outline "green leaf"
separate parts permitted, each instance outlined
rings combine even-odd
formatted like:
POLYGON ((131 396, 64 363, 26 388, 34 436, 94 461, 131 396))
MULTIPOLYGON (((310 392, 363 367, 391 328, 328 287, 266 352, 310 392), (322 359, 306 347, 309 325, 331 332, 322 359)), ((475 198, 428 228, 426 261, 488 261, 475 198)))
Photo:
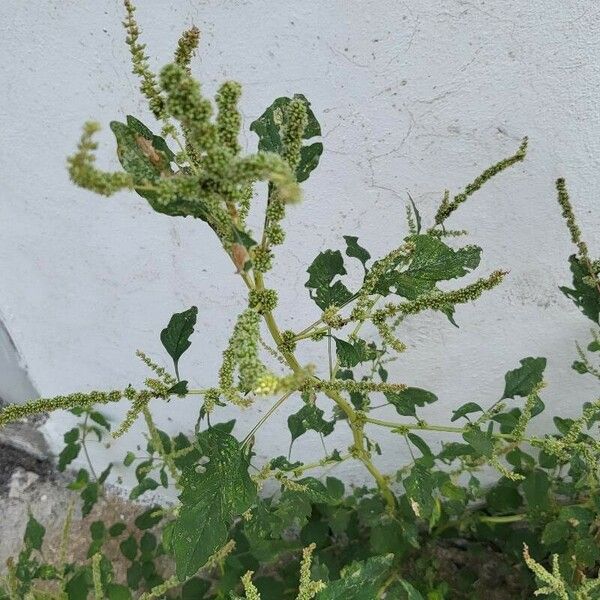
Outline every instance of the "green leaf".
POLYGON ((129 467, 127 466, 131 466, 135 460, 135 458, 136 458, 134 453, 130 451, 128 451, 123 461, 124 466, 129 467))
POLYGON ((518 396, 527 397, 542 380, 545 367, 546 367, 546 359, 542 357, 535 358, 528 357, 520 360, 521 367, 507 372, 505 376, 505 388, 502 399, 511 398, 518 396))
POLYGON ((333 305, 342 306, 352 298, 352 294, 340 280, 332 284, 336 276, 347 274, 341 252, 339 251, 326 250, 318 255, 307 270, 309 274, 309 278, 305 285, 310 291, 310 296, 321 309, 325 310, 328 306, 333 305))
POLYGON ((209 581, 196 577, 194 577, 185 583, 182 587, 181 596, 181 600, 201 600, 205 598, 205 594, 209 591, 211 585, 209 581))
POLYGON ((141 513, 135 520, 135 524, 137 528, 141 530, 145 530, 150 529, 157 525, 162 519, 164 515, 163 511, 161 507, 156 505, 141 513))
POLYGON ((471 427, 463 433, 463 439, 475 450, 478 455, 490 458, 492 457, 494 448, 493 438, 489 432, 484 432, 477 427, 471 427))
POLYGON ((590 276, 588 269, 576 255, 569 256, 570 269, 573 277, 573 289, 563 286, 559 289, 575 303, 582 313, 596 324, 600 324, 600 294, 596 288, 588 285, 584 280, 590 276))
POLYGON ((144 477, 140 482, 140 483, 131 490, 129 497, 131 500, 135 500, 147 492, 156 490, 159 486, 158 482, 152 478, 148 477, 144 477))
POLYGON ((58 467, 57 467, 60 472, 64 471, 69 464, 78 456, 82 446, 78 443, 68 443, 59 454, 58 467))
POLYGON ((132 598, 131 592, 125 586, 118 584, 111 583, 106 586, 106 593, 108 600, 131 600, 132 598))
POLYGON ((194 305, 191 308, 181 313, 175 313, 171 318, 167 327, 161 331, 160 338, 163 345, 173 360, 177 372, 178 367, 178 361, 185 351, 190 347, 191 343, 189 339, 193 332, 196 322, 198 309, 194 305))
POLYGON ((175 395, 184 396, 188 393, 188 383, 186 380, 182 380, 173 385, 168 391, 167 393, 171 395, 175 395))
POLYGON ((419 450, 423 456, 423 458, 430 466, 433 465, 433 454, 430 448, 426 442, 419 436, 413 433, 408 433, 407 437, 419 450))
POLYGON ((91 419, 98 424, 103 427, 110 432, 111 426, 106 417, 101 413, 97 411, 92 411, 89 413, 91 419))
POLYGON ((69 445, 70 444, 74 444, 78 440, 80 435, 80 431, 79 427, 74 427, 63 435, 63 437, 65 444, 69 445))
POLYGON ((304 496, 313 504, 319 503, 326 504, 331 504, 335 503, 335 499, 331 494, 328 488, 319 480, 313 477, 306 477, 295 481, 296 484, 303 486, 303 490, 296 492, 304 496))
POLYGON ((363 247, 358 244, 358 237, 352 236, 343 236, 347 246, 346 251, 346 256, 357 258, 362 264, 366 272, 367 270, 366 263, 371 257, 370 253, 363 247))
POLYGON ((463 417, 474 412, 483 412, 483 409, 477 404, 473 402, 469 402, 464 404, 453 412, 453 415, 450 422, 453 422, 463 417))
POLYGON ((467 456, 472 456, 475 452, 471 445, 458 442, 448 442, 443 445, 443 449, 438 453, 437 458, 441 460, 450 462, 460 457, 467 456))
POLYGON ((303 462, 290 462, 286 457, 282 455, 270 460, 270 469, 278 469, 284 471, 292 471, 303 465, 303 462))
POLYGON ((488 491, 486 495, 486 501, 489 508, 499 513, 508 513, 516 511, 523 504, 523 500, 516 486, 513 482, 501 482, 488 491))
POLYGON ((90 526, 90 531, 91 537, 94 541, 103 540, 106 535, 106 529, 105 525, 103 521, 94 521, 90 526))
POLYGON ((408 197, 411 204, 414 216, 415 217, 416 227, 417 228, 416 233, 419 234, 421 230, 421 224, 422 226, 421 218, 420 214, 412 197, 410 193, 408 193, 408 197))
POLYGON ((326 588, 317 594, 316 600, 372 600, 377 597, 379 589, 385 580, 392 565, 393 555, 371 557, 365 562, 354 563, 343 570, 341 579, 329 583, 326 588))
POLYGON ((73 575, 68 581, 65 586, 65 590, 68 598, 68 600, 87 600, 89 591, 93 588, 92 580, 91 569, 87 567, 77 569, 73 575))
POLYGON ((120 543, 119 547, 124 557, 133 562, 137 555, 138 549, 138 545, 136 540, 131 534, 129 537, 120 543))
POLYGON ((120 522, 112 525, 109 529, 109 535, 114 538, 119 536, 124 532, 126 528, 126 524, 124 523, 120 523, 120 522))
POLYGON ((407 581, 402 579, 400 583, 402 587, 407 594, 407 600, 424 600, 424 599, 420 592, 413 586, 407 581))
POLYGON ((426 519, 431 513, 434 503, 433 492, 435 488, 434 481, 430 467, 417 461, 412 468, 410 473, 403 481, 407 496, 410 498, 413 511, 418 517, 426 519))
POLYGON ((326 485, 328 493, 334 498, 338 500, 342 499, 344 495, 345 489, 344 483, 340 480, 334 477, 326 477, 326 485))
POLYGON ((101 472, 100 476, 98 478, 98 484, 103 485, 106 481, 112 469, 112 463, 109 463, 105 470, 101 472))
MULTIPOLYGON (((116 121, 111 122, 110 126, 115 136, 117 143, 117 155, 124 170, 134 177, 135 182, 141 184, 148 181, 154 181, 163 176, 169 176, 173 174, 171 166, 174 156, 163 138, 153 134, 143 123, 128 114, 126 124, 116 121)), ((150 200, 155 198, 152 192, 138 191, 140 195, 150 200)))
POLYGON ((208 460, 200 469, 193 468, 186 469, 180 481, 183 489, 180 498, 182 504, 173 529, 172 546, 175 555, 177 576, 182 580, 192 575, 204 564, 210 556, 226 542, 229 530, 234 518, 247 510, 253 503, 257 496, 256 486, 248 474, 248 459, 237 440, 232 436, 217 429, 212 428, 198 435, 198 444, 208 460))
POLYGON ((157 548, 157 543, 156 536, 150 532, 146 531, 142 536, 139 543, 140 550, 143 555, 150 555, 157 548))
POLYGON ((374 358, 374 354, 364 340, 360 340, 354 343, 349 342, 333 336, 336 344, 336 354, 341 367, 347 367, 351 368, 363 362, 370 360, 374 358))
POLYGON ((470 272, 479 265, 481 252, 481 248, 474 246, 468 246, 455 250, 448 246, 436 237, 423 234, 410 236, 407 240, 413 243, 415 247, 410 264, 407 269, 401 272, 396 270, 383 276, 377 287, 377 292, 385 295, 389 294, 392 287, 397 295, 412 300, 435 289, 438 282, 462 277, 470 272))
POLYGON ((84 469, 80 469, 75 480, 66 486, 71 490, 80 490, 84 488, 89 482, 89 475, 88 471, 84 469))
MULTIPOLYGON (((285 120, 287 107, 292 99, 287 97, 280 97, 273 102, 258 119, 251 123, 250 130, 256 133, 259 138, 258 147, 259 151, 273 152, 282 155, 284 151, 282 137, 282 130, 285 120)), ((303 146, 300 153, 300 161, 296 171, 296 177, 299 182, 305 181, 317 166, 324 147, 319 141, 312 144, 303 146)), ((308 140, 321 134, 321 129, 307 99, 301 94, 295 94, 293 99, 299 99, 303 101, 307 109, 307 125, 304 131, 303 139, 308 140)))
POLYGON ((87 516, 91 511, 93 507, 96 503, 98 499, 99 491, 99 485, 95 482, 91 482, 85 487, 81 493, 81 497, 83 502, 82 509, 82 516, 87 516))
POLYGON ((545 545, 552 545, 565 540, 569 537, 569 524, 563 520, 549 521, 544 528, 542 535, 542 543, 545 545))
POLYGON ((550 482, 547 473, 538 468, 530 473, 522 483, 522 488, 529 507, 530 511, 541 512, 546 511, 550 505, 550 499, 549 495, 550 487, 550 482))
POLYGON ((292 442, 309 430, 313 430, 326 436, 330 434, 334 429, 335 421, 327 421, 323 419, 324 412, 313 404, 305 404, 297 413, 293 414, 288 417, 288 425, 292 438, 292 442))
POLYGON ((30 512, 23 540, 26 548, 31 549, 40 550, 45 536, 45 527, 38 522, 30 512))
POLYGON ((403 416, 416 416, 416 406, 421 407, 433 403, 438 400, 437 396, 433 393, 424 389, 415 387, 409 387, 397 393, 386 393, 385 397, 395 408, 398 413, 403 416))

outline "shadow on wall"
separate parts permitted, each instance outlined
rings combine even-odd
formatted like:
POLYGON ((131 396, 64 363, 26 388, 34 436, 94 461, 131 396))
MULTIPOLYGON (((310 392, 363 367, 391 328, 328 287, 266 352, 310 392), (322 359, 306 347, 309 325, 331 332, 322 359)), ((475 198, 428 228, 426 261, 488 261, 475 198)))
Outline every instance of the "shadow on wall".
MULTIPOLYGON (((44 438, 37 428, 45 419, 45 415, 39 415, 32 419, 12 424, 0 430, 0 485, 2 481, 2 474, 10 474, 19 463, 18 456, 25 461, 32 459, 43 462, 48 456, 48 448, 44 438)), ((33 384, 28 374, 26 365, 4 323, 0 319, 0 406, 13 403, 21 404, 39 397, 39 393, 33 384)))
POLYGON ((29 400, 37 398, 39 395, 28 374, 27 367, 18 350, 10 334, 1 320, 0 323, 0 402, 7 404, 13 403, 22 404, 29 400))

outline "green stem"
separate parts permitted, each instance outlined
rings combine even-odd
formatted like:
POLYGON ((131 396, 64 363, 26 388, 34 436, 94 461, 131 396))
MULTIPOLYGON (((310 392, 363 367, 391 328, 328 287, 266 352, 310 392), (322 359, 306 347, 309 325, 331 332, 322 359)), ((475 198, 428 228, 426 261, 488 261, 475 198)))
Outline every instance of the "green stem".
POLYGON ((179 479, 179 474, 177 468, 171 455, 166 452, 160 436, 147 405, 145 405, 143 409, 143 413, 153 447, 154 447, 163 460, 173 480, 177 483, 179 479))
POLYGON ((244 439, 241 446, 245 446, 251 438, 256 432, 270 417, 294 392, 290 391, 277 400, 273 406, 269 409, 251 430, 244 439))
MULTIPOLYGON (((383 475, 373 463, 365 446, 365 440, 363 430, 363 422, 358 420, 356 412, 352 406, 339 392, 327 389, 324 393, 337 405, 346 416, 353 436, 353 450, 352 455, 362 462, 365 467, 375 480, 380 491, 385 500, 390 512, 394 512, 396 507, 396 500, 390 488, 388 478, 383 475)), ((281 352, 286 361, 295 374, 302 375, 304 371, 293 353, 282 349, 282 339, 280 331, 271 311, 263 315, 267 327, 277 347, 281 352)), ((257 290, 265 290, 264 281, 262 273, 255 273, 255 284, 257 290)))
POLYGON ((526 519, 528 515, 524 514, 513 514, 515 515, 495 516, 480 516, 479 521, 487 523, 503 524, 510 523, 518 522, 526 519))
MULTIPOLYGON (((393 429, 403 429, 429 431, 462 434, 468 431, 468 427, 457 427, 438 425, 433 425, 425 423, 399 423, 370 417, 366 417, 366 421, 373 424, 393 429)), ((512 434, 492 433, 494 437, 505 439, 511 441, 515 439, 512 434)), ((530 442, 534 441, 534 438, 521 438, 520 441, 526 442, 530 442)))
POLYGON ((81 446, 83 449, 85 458, 92 476, 97 483, 98 478, 92 463, 91 460, 86 443, 86 441, 88 430, 87 424, 88 424, 89 413, 86 412, 83 425, 83 430, 81 440, 81 446))
POLYGON ((298 468, 293 470, 294 476, 299 476, 306 471, 316 468, 323 467, 329 465, 334 465, 345 461, 353 457, 351 454, 340 455, 340 457, 338 460, 328 459, 323 459, 319 461, 314 462, 305 464, 298 468))

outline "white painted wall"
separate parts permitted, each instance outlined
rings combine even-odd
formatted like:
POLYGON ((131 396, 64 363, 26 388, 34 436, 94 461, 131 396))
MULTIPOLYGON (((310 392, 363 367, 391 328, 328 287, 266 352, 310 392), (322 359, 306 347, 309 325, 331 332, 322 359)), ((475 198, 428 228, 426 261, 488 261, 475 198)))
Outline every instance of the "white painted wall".
MULTIPOLYGON (((410 191, 426 217, 431 216, 446 186, 455 192, 493 161, 512 153, 525 133, 531 140, 528 161, 496 179, 457 213, 452 223, 473 231, 471 241, 485 247, 482 274, 498 266, 511 270, 506 283, 476 304, 457 308, 458 330, 437 314, 411 320, 404 335, 411 349, 392 368, 394 379, 434 390, 442 400, 431 413, 442 420, 452 407, 469 400, 486 404, 500 397, 504 373, 529 354, 549 357, 547 403, 570 412, 595 395, 588 381, 570 371, 575 339, 587 341, 588 323, 556 288, 570 280, 566 260, 571 248, 554 199, 553 179, 566 175, 591 248, 598 252, 600 137, 600 15, 595 1, 559 3, 545 0, 318 1, 242 0, 139 1, 138 17, 156 67, 170 59, 179 31, 195 22, 203 31, 201 56, 193 69, 211 95, 225 77, 244 83, 243 109, 246 126, 277 96, 302 92, 310 99, 323 126, 325 151, 320 168, 305 187, 305 203, 289 211, 291 230, 271 282, 283 288, 277 313, 285 327, 300 329, 318 314, 304 287, 306 266, 321 249, 343 246, 342 234, 356 233, 375 256, 398 244, 404 233, 405 191, 410 191)), ((73 150, 83 121, 92 117, 104 123, 99 163, 117 168, 108 121, 132 113, 151 123, 129 67, 119 0, 5 0, 0 4, 1 114, 0 268, 2 273, 1 314, 26 363, 35 386, 44 395, 140 383, 147 372, 133 354, 137 347, 165 361, 157 335, 173 312, 199 305, 199 334, 182 363, 183 372, 197 386, 213 385, 222 349, 246 293, 203 223, 155 215, 140 197, 125 193, 106 200, 70 185, 64 159, 73 150)), ((284 454, 289 443, 284 418, 299 406, 296 400, 282 410, 258 448, 263 454, 284 454)), ((196 407, 192 400, 155 407, 163 428, 189 430, 196 407)), ((46 429, 55 447, 69 419, 61 413, 50 421, 46 429)), ((393 468, 405 453, 401 440, 390 438, 385 466, 393 468)), ((267 401, 239 416, 242 429, 248 429, 268 406, 267 401)), ((326 441, 329 448, 344 448, 349 442, 343 427, 326 441)), ((96 459, 123 457, 123 443, 110 450, 95 448, 96 459)), ((321 456, 319 438, 306 436, 305 455, 321 456)), ((302 358, 316 362, 323 353, 310 345, 302 358)), ((356 482, 364 480, 360 468, 342 466, 339 471, 351 469, 356 482)), ((253 151, 257 140, 248 132, 243 142, 253 151)), ((114 406, 109 413, 118 420, 127 408, 114 406)))

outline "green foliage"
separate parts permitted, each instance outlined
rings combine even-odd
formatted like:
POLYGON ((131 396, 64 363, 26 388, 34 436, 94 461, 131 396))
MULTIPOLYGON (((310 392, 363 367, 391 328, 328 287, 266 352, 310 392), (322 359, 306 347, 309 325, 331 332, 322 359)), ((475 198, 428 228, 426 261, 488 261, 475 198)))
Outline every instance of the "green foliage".
MULTIPOLYGON (((412 385, 410 372, 403 370, 405 382, 393 382, 388 364, 407 348, 400 338, 404 321, 432 309, 443 312, 453 324, 457 307, 477 299, 500 283, 506 272, 498 270, 461 285, 480 265, 482 248, 447 241, 466 232, 446 230, 445 221, 488 180, 525 157, 526 140, 513 155, 494 164, 453 197, 445 193, 429 228, 411 196, 407 210, 407 235, 375 259, 355 235, 345 235, 338 249, 325 249, 311 262, 305 287, 316 306, 316 321, 297 331, 281 330, 274 312, 279 296, 265 283, 284 238, 285 207, 300 198, 299 184, 315 171, 323 150, 320 126, 308 100, 302 95, 278 98, 249 128, 258 135, 258 153, 240 155, 240 85, 224 81, 211 104, 191 75, 189 64, 199 41, 195 27, 181 35, 174 60, 156 75, 151 70, 130 0, 125 0, 127 37, 134 69, 153 114, 162 122, 160 137, 133 116, 111 123, 123 172, 108 173, 95 168, 95 124, 88 124, 68 167, 74 183, 108 196, 122 189, 135 189, 156 212, 171 216, 192 216, 206 223, 230 258, 249 294, 224 351, 214 386, 194 390, 179 374, 179 360, 192 344, 198 308, 175 313, 159 337, 173 364, 174 374, 142 352, 136 353, 152 373, 139 388, 45 398, 0 410, 0 426, 41 411, 69 410, 80 419, 65 435, 57 467, 74 475, 68 488, 79 493, 84 517, 104 495, 113 465, 97 471, 90 459, 88 443, 123 436, 137 419, 145 421, 147 442, 126 449, 121 466, 132 470, 137 482, 129 497, 147 502, 132 523, 92 521, 86 559, 72 564, 66 560, 72 514, 66 516, 61 553, 50 558, 44 551, 45 527, 30 515, 21 551, 0 582, 0 598, 123 599, 152 598, 224 600, 245 594, 245 600, 408 600, 485 597, 484 569, 475 568, 485 552, 495 553, 498 569, 519 586, 510 597, 530 597, 535 592, 566 600, 598 597, 600 501, 598 487, 600 401, 582 403, 580 415, 554 416, 555 432, 535 434, 530 422, 546 409, 541 397, 547 359, 527 357, 506 374, 502 397, 458 399, 451 415, 432 412, 438 394, 412 385), (264 457, 254 454, 254 442, 274 411, 285 411, 288 398, 302 398, 300 410, 286 412, 291 441, 288 456, 264 457), (172 435, 156 427, 150 401, 172 401, 198 410, 191 430, 172 435), (336 478, 318 476, 348 460, 361 464, 373 483, 353 488, 336 478), (217 422, 223 407, 247 406, 258 400, 265 409, 258 423, 217 422), (258 181, 269 181, 262 230, 257 235, 247 226, 258 181), (459 539, 466 567, 450 572, 439 552, 459 539), (122 400, 128 403, 127 417, 116 428, 97 407, 122 400), (398 447, 407 448, 409 457, 390 474, 379 471, 378 455, 399 457, 398 447), (152 491, 175 489, 179 500, 174 506, 148 505, 152 491), (295 441, 313 431, 310 462, 297 459, 295 441), (298 356, 315 355, 310 344, 320 344, 327 357, 325 364, 302 364, 298 356), (349 259, 359 261, 362 282, 348 284, 349 259), (388 429, 397 443, 380 443, 376 428, 388 429), (110 544, 118 549, 121 578, 106 549, 110 544), (267 352, 277 368, 267 368, 262 352, 267 352), (480 483, 490 472, 497 473, 489 486, 480 483), (326 448, 334 432, 339 448, 326 448)), ((596 324, 600 310, 599 268, 582 239, 563 180, 558 180, 558 199, 578 253, 570 258, 574 288, 560 288, 596 324)), ((600 370, 587 353, 600 352, 600 337, 596 333, 586 352, 579 346, 575 370, 600 379, 600 370)), ((281 306, 276 316, 291 317, 294 308, 281 306)))
POLYGON ((195 574, 207 561, 216 552, 224 545, 234 518, 250 508, 256 497, 256 487, 248 473, 248 458, 234 437, 216 428, 212 428, 198 435, 197 443, 203 456, 208 459, 203 467, 201 464, 185 469, 180 482, 182 487, 181 504, 178 516, 174 524, 171 543, 177 566, 177 575, 182 580, 195 574))
MULTIPOLYGON (((250 124, 250 130, 256 133, 259 138, 258 147, 260 151, 272 152, 285 156, 284 130, 288 113, 288 108, 293 99, 285 97, 280 97, 273 102, 260 117, 250 124)), ((323 151, 323 145, 320 141, 307 145, 302 145, 300 149, 300 155, 298 164, 296 168, 296 178, 298 182, 304 182, 318 165, 320 157, 323 151)), ((310 102, 301 94, 297 94, 292 98, 300 101, 305 105, 307 119, 302 137, 305 141, 321 135, 321 127, 310 106, 310 102)))
MULTIPOLYGON (((179 360, 185 351, 190 347, 191 343, 189 339, 193 332, 197 316, 197 308, 195 306, 181 313, 177 313, 172 316, 167 327, 161 331, 160 338, 163 345, 173 360, 175 370, 178 372, 178 364, 179 360)), ((175 390, 171 388, 172 393, 179 393, 180 388, 175 390)))

